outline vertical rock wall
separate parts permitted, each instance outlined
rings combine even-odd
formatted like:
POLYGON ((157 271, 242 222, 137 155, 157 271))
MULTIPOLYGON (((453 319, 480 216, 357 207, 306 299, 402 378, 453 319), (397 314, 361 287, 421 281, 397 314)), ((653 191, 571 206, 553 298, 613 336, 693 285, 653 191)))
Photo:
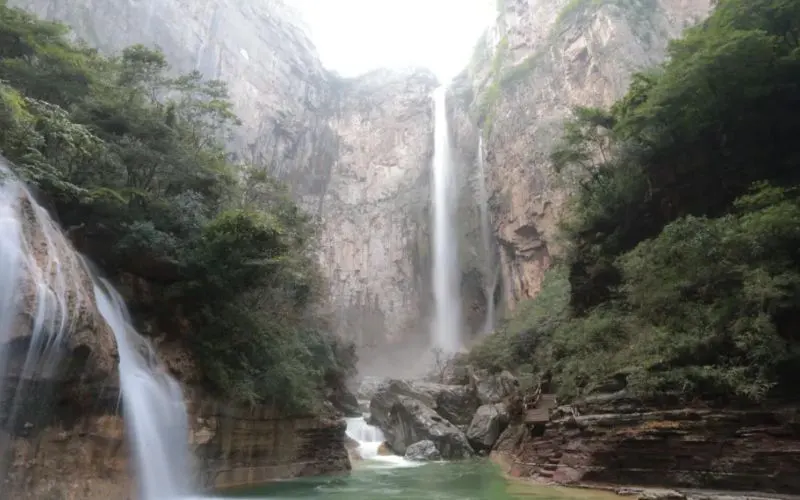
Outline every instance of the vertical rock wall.
POLYGON ((500 246, 504 296, 509 307, 538 294, 544 272, 558 253, 557 226, 570 185, 552 173, 549 157, 553 145, 560 137, 564 120, 574 106, 608 106, 625 93, 633 72, 657 64, 665 57, 668 41, 705 16, 710 8, 710 0, 640 0, 595 2, 587 0, 505 0, 499 3, 497 22, 478 43, 471 64, 453 83, 451 89, 456 104, 453 115, 457 145, 464 155, 474 161, 478 134, 484 134, 494 230, 500 246))

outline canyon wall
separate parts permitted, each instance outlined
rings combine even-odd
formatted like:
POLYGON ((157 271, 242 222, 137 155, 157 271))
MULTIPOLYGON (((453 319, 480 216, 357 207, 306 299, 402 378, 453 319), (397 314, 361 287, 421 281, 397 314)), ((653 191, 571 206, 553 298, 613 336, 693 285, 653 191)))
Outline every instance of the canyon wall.
POLYGON ((430 300, 429 271, 429 183, 433 146, 433 112, 430 94, 438 84, 434 75, 428 71, 420 69, 399 72, 380 70, 341 83, 336 117, 331 125, 338 139, 338 152, 319 211, 323 229, 320 244, 321 257, 331 288, 331 299, 341 333, 355 339, 362 348, 362 369, 386 367, 380 355, 388 353, 387 344, 392 345, 392 355, 398 356, 398 349, 419 345, 427 339, 427 316, 430 300))
POLYGON ((544 271, 560 251, 557 235, 557 225, 569 188, 569 182, 553 174, 548 157, 562 130, 562 124, 574 106, 608 106, 624 94, 633 72, 659 63, 665 56, 668 41, 708 14, 711 0, 642 0, 595 2, 587 0, 504 0, 498 4, 499 10, 496 24, 479 40, 469 67, 455 79, 450 88, 453 104, 452 119, 456 144, 466 162, 476 163, 478 136, 484 134, 485 156, 494 232, 499 244, 504 298, 509 308, 539 292, 544 271))
MULTIPOLYGON (((239 408, 204 397, 189 397, 188 401, 191 426, 188 440, 195 457, 196 484, 209 491, 258 485, 272 481, 298 477, 347 473, 351 468, 345 445, 345 423, 342 419, 316 416, 282 416, 265 407, 239 408)), ((0 498, 20 500, 55 498, 66 500, 117 499, 134 498, 129 449, 124 422, 118 411, 118 391, 109 387, 87 394, 93 401, 89 408, 79 404, 55 405, 53 414, 26 423, 25 429, 11 435, 9 468, 0 498)))
POLYGON ((800 437, 798 422, 800 411, 796 406, 727 407, 691 406, 675 401, 647 402, 618 393, 594 396, 571 406, 558 408, 551 415, 550 421, 535 428, 520 422, 510 426, 501 437, 493 454, 504 463, 510 475, 563 484, 606 484, 767 492, 790 494, 800 489, 800 466, 796 458, 800 437))
POLYGON ((12 0, 8 3, 73 27, 75 35, 111 54, 133 44, 158 45, 176 71, 199 71, 206 77, 227 82, 234 108, 243 123, 230 144, 233 155, 239 160, 265 166, 271 173, 286 182, 298 202, 320 221, 319 252, 324 272, 330 278, 332 315, 342 336, 356 340, 363 348, 365 360, 387 343, 409 346, 421 343, 428 334, 426 311, 430 296, 426 282, 429 269, 427 225, 429 164, 432 156, 432 114, 430 94, 437 84, 433 73, 416 69, 397 72, 376 71, 359 78, 345 79, 324 69, 296 13, 282 0, 259 2, 160 0, 12 0))

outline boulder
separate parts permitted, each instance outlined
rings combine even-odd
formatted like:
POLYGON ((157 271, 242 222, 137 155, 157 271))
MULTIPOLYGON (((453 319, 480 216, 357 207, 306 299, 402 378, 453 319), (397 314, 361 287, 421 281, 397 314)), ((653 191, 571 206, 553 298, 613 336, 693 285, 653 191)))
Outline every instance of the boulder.
POLYGON ((371 412, 370 423, 379 427, 384 433, 391 450, 403 456, 410 445, 425 440, 430 440, 435 444, 442 458, 449 459, 467 458, 473 456, 473 452, 464 433, 420 400, 391 391, 387 390, 377 393, 370 406, 371 412))
POLYGON ((334 387, 330 387, 326 389, 326 398, 336 410, 342 413, 346 417, 353 417, 363 415, 357 397, 345 386, 340 384, 334 387))
POLYGON ((387 378, 375 377, 367 376, 362 379, 356 391, 357 400, 364 400, 368 401, 372 399, 378 391, 391 380, 387 378))
POLYGON ((498 373, 491 373, 487 370, 473 370, 471 384, 482 405, 504 402, 510 397, 519 392, 519 382, 515 376, 506 370, 498 373))
POLYGON ((505 429, 509 423, 509 414, 506 405, 501 402, 496 404, 484 405, 479 408, 475 414, 469 427, 465 433, 471 446, 477 450, 490 450, 505 429))
POLYGON ((405 458, 412 461, 434 461, 441 460, 441 454, 433 441, 427 440, 422 440, 411 445, 406 449, 405 458))
POLYGON ((474 389, 469 386, 457 386, 415 381, 411 382, 400 380, 389 380, 375 394, 370 404, 370 412, 374 403, 379 407, 385 407, 394 403, 392 396, 399 395, 406 396, 418 400, 436 412, 451 423, 457 425, 469 425, 475 412, 481 403, 474 389))
POLYGON ((394 454, 389 446, 386 442, 380 444, 377 450, 377 454, 381 456, 390 456, 394 454))

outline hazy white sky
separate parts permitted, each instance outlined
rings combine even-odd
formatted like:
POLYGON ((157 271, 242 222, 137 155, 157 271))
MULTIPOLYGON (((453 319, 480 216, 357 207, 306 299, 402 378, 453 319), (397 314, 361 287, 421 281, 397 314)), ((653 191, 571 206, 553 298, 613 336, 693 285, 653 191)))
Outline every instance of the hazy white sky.
POLYGON ((494 19, 495 0, 292 0, 293 4, 299 7, 324 64, 344 76, 355 76, 379 67, 425 66, 436 72, 441 80, 449 79, 464 68, 481 33, 494 19))

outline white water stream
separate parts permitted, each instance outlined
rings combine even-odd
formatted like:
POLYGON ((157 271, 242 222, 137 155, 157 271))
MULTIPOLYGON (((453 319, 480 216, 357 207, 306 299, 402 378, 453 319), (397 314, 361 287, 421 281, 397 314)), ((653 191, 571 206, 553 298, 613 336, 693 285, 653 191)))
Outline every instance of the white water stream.
POLYGON ((434 91, 434 148, 433 173, 434 197, 433 201, 434 215, 433 248, 433 279, 435 302, 435 314, 432 335, 433 347, 441 349, 444 353, 456 353, 462 348, 463 342, 461 331, 461 307, 458 253, 458 239, 456 235, 456 220, 457 196, 454 171, 451 155, 448 118, 446 106, 446 87, 442 86, 434 91))
POLYGON ((479 130, 478 157, 478 200, 480 212, 480 225, 484 256, 484 268, 483 277, 485 282, 484 291, 486 298, 486 314, 482 333, 491 333, 495 325, 495 304, 494 295, 497 285, 499 270, 495 261, 495 255, 492 243, 493 237, 491 226, 491 219, 488 204, 488 193, 484 157, 483 132, 479 130))
MULTIPOLYGON (((41 418, 48 412, 43 397, 32 393, 44 382, 56 382, 68 358, 69 340, 86 314, 92 314, 92 301, 114 334, 119 354, 119 371, 127 438, 133 451, 138 484, 138 497, 142 500, 170 500, 187 497, 192 493, 187 415, 179 384, 164 372, 148 342, 132 328, 122 297, 107 283, 93 275, 83 259, 72 247, 45 210, 36 201, 25 186, 14 177, 5 161, 0 156, 0 385, 0 427, 11 432, 0 432, 0 462, 6 454, 10 436, 23 424, 27 428, 31 419, 41 418)), ((4 464, 0 463, 0 478, 4 472, 4 464)))
POLYGON ((407 460, 403 457, 396 455, 388 455, 379 453, 379 449, 385 440, 385 437, 379 428, 368 424, 363 417, 346 418, 346 433, 350 438, 358 442, 359 446, 357 450, 358 454, 363 461, 367 462, 369 467, 374 468, 413 467, 422 465, 422 462, 414 462, 407 460))
POLYGON ((132 328, 127 309, 120 294, 103 280, 93 286, 98 310, 114 333, 119 353, 119 369, 127 436, 132 448, 140 497, 144 500, 161 500, 185 498, 192 492, 190 456, 187 444, 188 433, 188 420, 180 385, 162 369, 151 345, 132 328))

